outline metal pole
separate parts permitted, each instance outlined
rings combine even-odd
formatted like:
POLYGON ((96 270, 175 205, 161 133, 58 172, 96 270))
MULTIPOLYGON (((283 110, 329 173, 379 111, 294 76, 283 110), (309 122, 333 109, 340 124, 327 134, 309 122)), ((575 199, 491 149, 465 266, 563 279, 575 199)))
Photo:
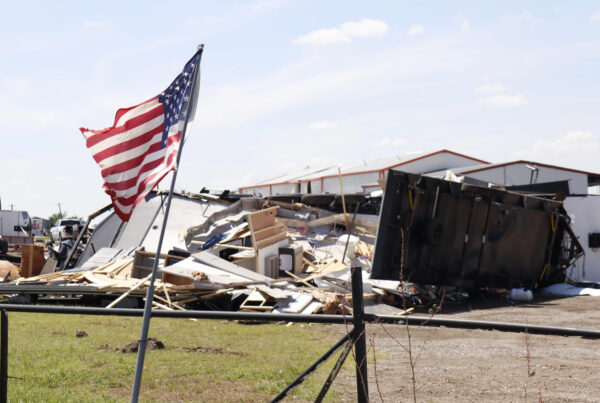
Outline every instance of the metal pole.
MULTIPOLYGON (((195 70, 190 93, 190 100, 188 103, 178 151, 176 161, 176 169, 174 170, 166 205, 161 231, 154 261, 150 283, 147 291, 140 338, 139 342, 137 359, 131 397, 131 403, 137 403, 138 401, 146 349, 152 307, 152 303, 154 296, 154 285, 167 222, 176 180, 189 118, 189 113, 192 109, 194 91, 200 67, 198 65, 195 70)), ((197 50, 202 53, 203 45, 200 45, 197 50)))
POLYGON ((342 367, 348 355, 354 346, 352 341, 349 341, 345 346, 336 363, 332 369, 321 390, 319 394, 315 400, 315 403, 321 403, 325 397, 328 391, 332 384, 342 367))
POLYGON ((352 331, 347 334, 341 339, 333 346, 322 356, 291 383, 271 401, 272 403, 280 401, 287 396, 290 391, 291 391, 303 382, 308 375, 313 372, 332 355, 340 348, 347 343, 349 343, 351 338, 353 337, 352 331))
POLYGON ((363 296, 362 267, 352 267, 352 287, 353 319, 354 327, 353 334, 355 347, 356 372, 357 394, 357 401, 361 403, 369 402, 366 345, 364 315, 363 296))
POLYGON ((8 369, 8 316, 6 310, 2 309, 0 312, 0 323, 1 327, 0 332, 0 403, 7 403, 7 391, 8 369))

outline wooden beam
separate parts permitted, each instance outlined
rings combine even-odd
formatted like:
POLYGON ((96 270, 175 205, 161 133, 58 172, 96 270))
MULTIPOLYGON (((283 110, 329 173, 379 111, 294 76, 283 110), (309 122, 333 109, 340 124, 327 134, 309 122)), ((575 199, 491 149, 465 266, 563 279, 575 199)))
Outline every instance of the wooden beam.
POLYGON ((127 297, 130 293, 136 290, 142 286, 146 281, 150 280, 152 274, 150 274, 144 278, 139 282, 133 286, 126 292, 116 299, 113 302, 106 306, 106 308, 111 308, 127 297))

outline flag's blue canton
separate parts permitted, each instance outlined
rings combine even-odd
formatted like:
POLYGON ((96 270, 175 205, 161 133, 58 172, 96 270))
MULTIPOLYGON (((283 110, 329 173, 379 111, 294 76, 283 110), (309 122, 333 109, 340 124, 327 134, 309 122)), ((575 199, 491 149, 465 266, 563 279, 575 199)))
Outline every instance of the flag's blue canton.
POLYGON ((180 121, 185 119, 191 95, 192 87, 192 79, 201 55, 197 54, 186 64, 182 73, 180 73, 167 89, 158 96, 159 102, 163 104, 164 110, 164 125, 161 148, 166 147, 169 129, 180 121))

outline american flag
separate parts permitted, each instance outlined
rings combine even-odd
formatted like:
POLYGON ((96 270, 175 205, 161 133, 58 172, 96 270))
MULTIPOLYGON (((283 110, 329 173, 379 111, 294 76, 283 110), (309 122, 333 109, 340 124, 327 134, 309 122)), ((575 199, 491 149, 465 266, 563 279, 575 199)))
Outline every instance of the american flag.
POLYGON ((186 64, 183 70, 165 91, 155 97, 135 106, 118 110, 112 127, 101 130, 80 129, 86 140, 86 145, 93 157, 100 167, 104 182, 103 189, 111 197, 115 211, 122 220, 128 221, 135 206, 172 170, 176 169, 178 149, 181 145, 182 133, 188 112, 190 122, 194 117, 197 88, 199 79, 194 79, 198 72, 202 48, 186 64))

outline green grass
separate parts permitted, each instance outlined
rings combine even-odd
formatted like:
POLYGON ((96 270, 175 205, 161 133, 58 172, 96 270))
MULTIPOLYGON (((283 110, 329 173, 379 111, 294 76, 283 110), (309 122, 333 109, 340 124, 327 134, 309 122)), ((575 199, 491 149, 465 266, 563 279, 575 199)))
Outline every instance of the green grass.
MULTIPOLYGON (((234 322, 220 321, 154 318, 151 322, 150 335, 165 343, 165 350, 149 350, 146 354, 140 401, 269 401, 338 340, 329 332, 317 331, 321 325, 309 326, 296 324, 290 327, 275 324, 263 325, 241 325, 234 322)), ((88 401, 129 401, 137 354, 116 352, 117 349, 139 338, 141 318, 105 317, 98 316, 9 313, 9 368, 8 395, 9 401, 83 402, 88 401), (87 331, 88 336, 79 338, 75 336, 77 330, 87 331)), ((337 355, 295 390, 294 397, 298 400, 314 400, 337 355)), ((337 395, 335 383, 328 397, 334 402, 337 395)))

